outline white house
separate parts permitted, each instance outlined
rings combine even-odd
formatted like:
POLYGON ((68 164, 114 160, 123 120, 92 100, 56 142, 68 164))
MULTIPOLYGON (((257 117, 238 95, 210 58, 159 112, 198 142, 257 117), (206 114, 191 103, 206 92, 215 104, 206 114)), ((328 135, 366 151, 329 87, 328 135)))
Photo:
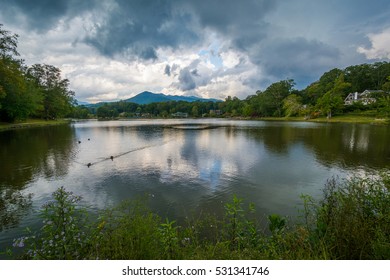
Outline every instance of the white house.
POLYGON ((376 99, 371 95, 374 93, 379 93, 384 91, 378 90, 365 90, 364 92, 360 93, 356 92, 352 93, 349 94, 344 101, 344 104, 347 105, 351 105, 356 102, 360 102, 364 105, 368 105, 376 102, 376 99))

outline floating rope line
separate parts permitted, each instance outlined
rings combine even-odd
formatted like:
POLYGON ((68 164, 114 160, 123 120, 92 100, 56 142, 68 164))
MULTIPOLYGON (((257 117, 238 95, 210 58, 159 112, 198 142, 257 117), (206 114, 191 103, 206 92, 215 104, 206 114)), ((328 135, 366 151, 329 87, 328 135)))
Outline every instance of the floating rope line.
POLYGON ((74 162, 75 162, 81 165, 86 166, 89 168, 90 166, 98 164, 109 160, 113 160, 116 158, 118 158, 134 152, 135 152, 149 148, 155 147, 158 146, 162 146, 174 140, 175 139, 169 139, 171 140, 164 141, 164 142, 152 145, 143 146, 138 148, 127 151, 116 155, 115 156, 105 157, 100 160, 94 162, 84 163, 79 162, 74 160, 74 162))

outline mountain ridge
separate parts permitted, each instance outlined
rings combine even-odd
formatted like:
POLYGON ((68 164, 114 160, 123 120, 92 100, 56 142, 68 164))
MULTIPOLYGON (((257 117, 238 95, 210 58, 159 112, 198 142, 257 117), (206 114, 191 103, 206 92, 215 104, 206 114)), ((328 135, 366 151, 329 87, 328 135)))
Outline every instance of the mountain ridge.
POLYGON ((208 101, 215 102, 219 102, 223 100, 213 99, 207 99, 194 96, 188 96, 170 95, 166 95, 162 93, 153 93, 148 91, 144 91, 131 98, 125 100, 123 101, 130 102, 131 102, 143 105, 148 104, 159 102, 180 101, 195 102, 193 101, 210 102, 208 101))
MULTIPOLYGON (((222 100, 216 99, 211 98, 207 99, 194 96, 188 96, 170 95, 166 95, 162 93, 155 93, 147 91, 143 91, 135 96, 121 101, 135 103, 141 105, 145 105, 153 103, 164 102, 177 101, 196 102, 194 101, 209 102, 222 102, 222 100)), ((105 104, 114 103, 120 101, 99 102, 95 104, 84 102, 77 101, 78 105, 90 107, 99 107, 105 104)))

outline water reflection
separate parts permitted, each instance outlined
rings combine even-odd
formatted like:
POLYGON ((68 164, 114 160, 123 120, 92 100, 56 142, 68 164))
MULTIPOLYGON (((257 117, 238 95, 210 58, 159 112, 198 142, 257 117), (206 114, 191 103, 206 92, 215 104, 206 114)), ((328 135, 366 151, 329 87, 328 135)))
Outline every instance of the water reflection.
MULTIPOLYGON (((235 194, 256 205, 259 215, 273 213, 294 216, 301 202, 299 197, 303 193, 318 197, 326 180, 335 175, 345 176, 351 172, 384 168, 389 168, 390 150, 388 143, 390 136, 390 128, 386 126, 298 123, 215 120, 150 120, 152 121, 93 122, 77 123, 70 126, 0 133, 1 170, 0 177, 0 209, 20 208, 16 212, 24 214, 15 217, 13 224, 24 215, 26 224, 34 220, 34 214, 25 214, 32 202, 37 208, 47 201, 56 188, 63 186, 83 197, 83 201, 94 211, 118 204, 122 200, 148 195, 153 210, 162 215, 178 219, 204 212, 214 212, 222 215, 223 205, 235 194), (20 199, 11 200, 12 194, 20 199), (27 195, 34 194, 32 198, 27 195)), ((9 231, 3 239, 11 238, 16 233, 9 231)), ((6 227, 8 222, 1 221, 6 227)))
POLYGON ((69 167, 69 163, 74 155, 73 144, 74 140, 73 138, 74 130, 68 126, 58 126, 49 128, 42 128, 7 131, 0 133, 0 171, 0 230, 2 230, 18 224, 20 219, 26 214, 32 203, 32 194, 25 190, 26 186, 41 177, 50 180, 63 178, 67 174, 69 167))

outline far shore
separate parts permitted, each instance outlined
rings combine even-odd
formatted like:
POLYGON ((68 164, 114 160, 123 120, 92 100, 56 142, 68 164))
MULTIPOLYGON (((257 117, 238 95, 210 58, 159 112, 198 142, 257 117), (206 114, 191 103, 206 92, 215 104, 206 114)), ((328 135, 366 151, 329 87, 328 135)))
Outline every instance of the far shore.
POLYGON ((335 116, 331 118, 322 117, 311 119, 306 119, 303 117, 271 117, 259 118, 259 120, 270 121, 286 121, 303 122, 307 122, 330 123, 348 123, 371 124, 390 124, 390 119, 386 118, 380 118, 369 116, 344 115, 339 115, 341 116, 335 116))
MULTIPOLYGON (((254 118, 232 117, 227 119, 240 120, 248 120, 271 121, 300 122, 306 122, 329 123, 350 123, 367 124, 386 125, 390 125, 390 119, 386 118, 378 118, 369 116, 342 115, 338 116, 335 116, 329 119, 325 117, 321 117, 313 119, 306 119, 303 117, 272 117, 254 118)), ((27 120, 19 122, 12 123, 8 123, 0 122, 0 131, 19 129, 35 127, 51 126, 56 125, 66 124, 72 121, 80 121, 95 120, 97 119, 69 120, 71 119, 48 120, 32 119, 27 120)), ((161 119, 159 118, 132 118, 128 119, 114 119, 117 120, 142 120, 161 119)))

